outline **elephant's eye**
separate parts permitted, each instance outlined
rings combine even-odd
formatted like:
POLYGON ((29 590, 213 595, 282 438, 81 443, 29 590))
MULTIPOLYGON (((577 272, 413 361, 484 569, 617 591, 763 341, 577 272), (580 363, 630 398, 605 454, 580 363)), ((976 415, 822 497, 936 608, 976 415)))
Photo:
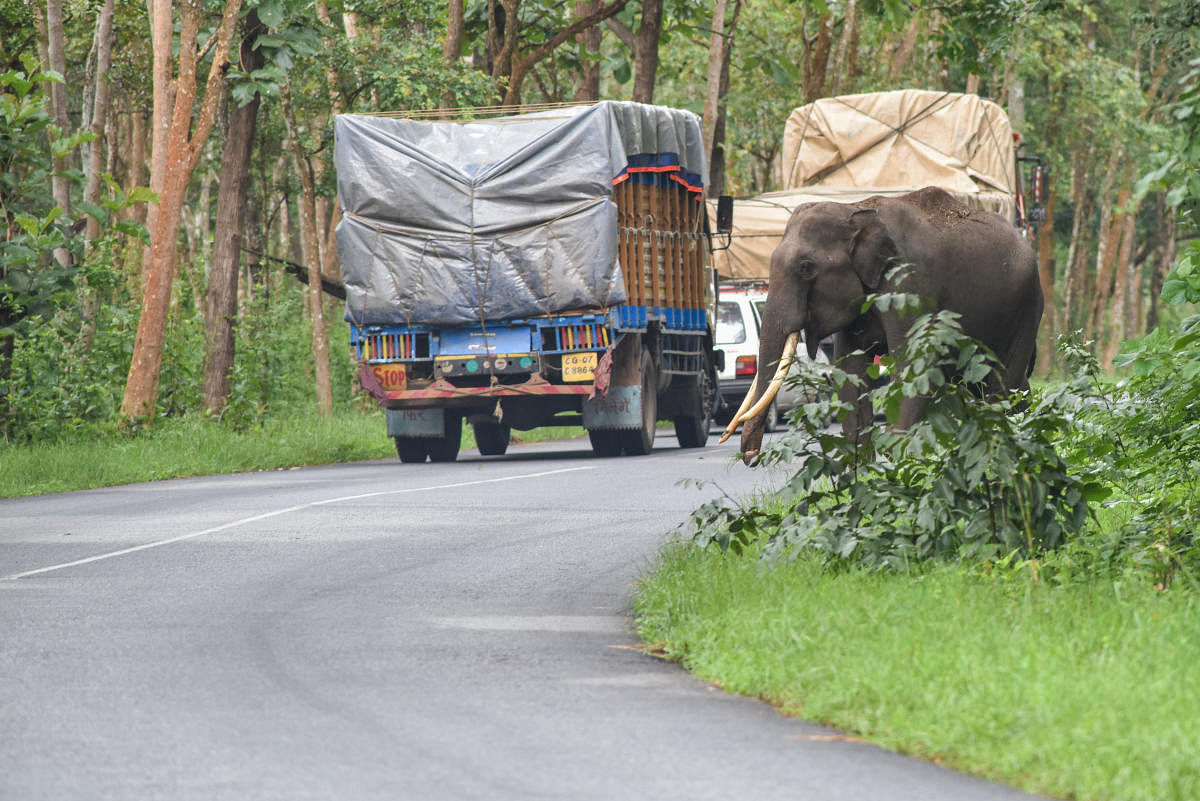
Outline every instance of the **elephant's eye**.
POLYGON ((811 277, 815 272, 815 265, 811 260, 803 259, 798 263, 798 275, 803 278, 811 277))

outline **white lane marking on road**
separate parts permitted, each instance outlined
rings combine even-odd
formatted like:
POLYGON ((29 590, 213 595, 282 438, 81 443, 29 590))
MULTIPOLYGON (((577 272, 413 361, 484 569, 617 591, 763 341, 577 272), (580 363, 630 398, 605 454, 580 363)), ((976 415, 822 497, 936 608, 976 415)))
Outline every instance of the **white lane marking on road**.
POLYGON ((592 466, 580 466, 554 470, 431 486, 379 491, 337 497, 283 508, 241 519, 199 531, 147 543, 80 559, 0 577, 0 581, 9 581, 126 555, 187 540, 313 507, 382 496, 448 489, 548 476, 578 471, 598 469, 592 466))

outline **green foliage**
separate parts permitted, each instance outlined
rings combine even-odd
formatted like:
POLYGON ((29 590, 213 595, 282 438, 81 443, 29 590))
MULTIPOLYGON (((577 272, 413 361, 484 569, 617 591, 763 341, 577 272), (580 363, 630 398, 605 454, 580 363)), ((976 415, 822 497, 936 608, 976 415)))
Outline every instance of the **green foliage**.
POLYGON ((1113 448, 1106 458, 1109 479, 1117 490, 1117 510, 1125 512, 1113 523, 1136 556, 1152 572, 1157 583, 1166 586, 1180 576, 1200 588, 1200 492, 1200 320, 1193 318, 1178 329, 1163 327, 1138 340, 1127 342, 1116 364, 1129 370, 1129 376, 1107 391, 1104 404, 1092 406, 1092 418, 1102 418, 1113 448))
MULTIPOLYGON (((1177 121, 1176 145, 1160 157, 1157 166, 1141 178, 1137 185, 1136 194, 1139 199, 1150 191, 1165 192, 1167 205, 1179 212, 1184 221, 1194 226, 1200 225, 1200 57, 1189 61, 1190 70, 1179 80, 1181 90, 1179 100, 1170 107, 1171 116, 1177 121)), ((1162 286, 1161 298, 1165 303, 1200 302, 1200 242, 1194 239, 1183 246, 1178 262, 1162 286)))
POLYGON ((952 0, 943 7, 946 23, 938 29, 936 36, 938 54, 946 64, 965 75, 969 73, 985 76, 1003 71, 1003 64, 1011 49, 1018 30, 1029 10, 1029 0, 952 0))
MULTIPOLYGON (((1127 374, 1110 387, 1099 384, 1089 404, 1085 407, 1077 440, 1089 447, 1079 460, 1091 458, 1096 469, 1102 469, 1115 492, 1106 529, 1121 542, 1124 551, 1163 588, 1182 578, 1193 587, 1200 586, 1200 431, 1200 316, 1193 316, 1175 324, 1163 325, 1144 337, 1127 341, 1113 364, 1127 374)), ((1196 58, 1182 81, 1181 95, 1171 112, 1180 123, 1178 152, 1142 178, 1137 191, 1165 191, 1170 204, 1178 209, 1185 220, 1194 223, 1200 200, 1200 60, 1196 58)), ((1190 242, 1163 284, 1162 299, 1167 304, 1200 303, 1200 243, 1190 242)), ((1083 346, 1067 342, 1064 355, 1096 377, 1099 371, 1083 346)))
MULTIPOLYGON (((16 442, 50 442, 107 434, 114 430, 127 376, 136 328, 137 304, 128 299, 101 305, 92 323, 92 338, 87 346, 79 340, 81 322, 76 309, 63 310, 16 341, 11 378, 2 398, 10 410, 8 438, 16 442)), ((237 330, 230 403, 220 418, 233 430, 247 430, 276 417, 313 416, 316 406, 311 350, 311 335, 305 315, 304 286, 289 280, 280 289, 261 291, 242 311, 237 330)), ((157 411, 159 418, 195 417, 202 405, 203 319, 193 304, 176 304, 165 344, 157 411)), ((331 376, 336 407, 349 410, 360 405, 348 345, 348 325, 338 320, 330 325, 331 376)))
POLYGON ((34 445, 12 445, 0 441, 0 497, 26 496, 188 476, 220 474, 395 457, 394 446, 381 432, 385 425, 381 411, 337 408, 331 417, 315 415, 315 402, 309 411, 278 415, 241 431, 221 422, 205 420, 196 415, 158 420, 153 431, 132 438, 115 431, 92 432, 34 445))
POLYGON ((1200 656, 1196 625, 1200 599, 1192 593, 1162 592, 1128 574, 1062 584, 1047 582, 1035 561, 1001 574, 971 565, 933 563, 902 574, 854 568, 832 571, 816 552, 770 563, 674 542, 642 581, 633 605, 640 634, 652 648, 730 692, 761 698, 786 713, 831 725, 851 736, 1050 798, 1191 801, 1200 797, 1200 769, 1192 745, 1200 740, 1200 691, 1187 679, 1200 656))
POLYGON ((64 311, 30 330, 28 335, 18 340, 14 352, 11 378, 4 394, 4 400, 10 410, 7 421, 9 439, 18 442, 53 442, 65 435, 87 438, 111 431, 116 412, 120 405, 136 327, 136 308, 106 303, 98 313, 90 346, 85 348, 79 337, 81 321, 75 313, 64 311))
MULTIPOLYGON (((905 399, 928 398, 924 416, 906 431, 872 422, 857 440, 825 431, 826 421, 849 411, 849 405, 830 398, 808 404, 792 414, 796 429, 773 442, 758 459, 763 464, 796 463, 797 470, 782 494, 782 509, 745 508, 723 499, 704 506, 693 515, 699 541, 738 551, 762 539, 771 555, 794 549, 815 549, 834 558, 895 569, 930 558, 992 558, 1010 553, 1039 557, 1082 529, 1090 500, 1103 494, 1103 487, 1072 469, 1058 447, 1081 401, 1069 386, 1025 399, 981 400, 978 389, 997 362, 983 347, 963 334, 952 312, 922 314, 912 325, 906 350, 892 366, 892 381, 871 393, 893 424, 905 399)), ((850 385, 863 392, 860 379, 835 368, 829 376, 836 390, 850 385)), ((904 303, 906 296, 882 296, 872 301, 881 304, 904 303)))
POLYGON ((58 73, 10 70, 0 74, 0 222, 5 226, 0 244, 0 338, 12 336, 33 320, 47 318, 72 297, 74 270, 71 264, 60 263, 53 255, 60 250, 78 257, 82 252, 82 242, 72 232, 49 193, 51 182, 51 154, 61 155, 79 144, 79 139, 63 141, 44 107, 43 82, 63 82, 58 73))

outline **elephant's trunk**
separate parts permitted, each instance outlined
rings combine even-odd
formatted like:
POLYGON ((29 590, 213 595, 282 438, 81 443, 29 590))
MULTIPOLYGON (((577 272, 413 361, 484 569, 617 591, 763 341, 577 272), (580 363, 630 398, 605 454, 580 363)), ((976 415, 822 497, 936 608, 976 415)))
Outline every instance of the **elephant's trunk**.
POLYGON ((765 413, 775 398, 791 366, 799 339, 799 332, 793 332, 788 335, 779 357, 771 361, 777 365, 774 375, 765 388, 761 386, 765 365, 760 367, 753 384, 737 415, 735 415, 721 440, 727 439, 739 423, 744 423, 741 441, 741 449, 747 463, 759 452, 765 421, 765 413))
POLYGON ((792 288, 785 282, 773 283, 764 308, 759 346, 758 371, 742 406, 732 419, 721 441, 728 439, 740 423, 743 427, 741 438, 741 450, 748 465, 759 452, 765 425, 765 413, 779 391, 795 353, 800 332, 808 321, 808 299, 806 291, 788 291, 792 288))

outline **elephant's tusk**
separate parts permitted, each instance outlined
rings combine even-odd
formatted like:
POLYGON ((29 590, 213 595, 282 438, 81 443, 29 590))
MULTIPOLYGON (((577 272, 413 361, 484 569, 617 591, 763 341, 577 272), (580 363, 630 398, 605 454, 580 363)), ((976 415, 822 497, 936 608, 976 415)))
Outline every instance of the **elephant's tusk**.
MULTIPOLYGON (((762 397, 748 411, 744 409, 745 403, 731 422, 725 434, 719 442, 724 442, 730 435, 739 423, 756 418, 766 409, 775 398, 794 359, 795 352, 799 339, 799 332, 792 332, 785 342, 776 372, 762 397)), ((747 398, 752 398, 754 386, 751 392, 747 392, 747 398)), ((757 375, 754 383, 757 384, 757 375)))
POLYGON ((740 422, 743 414, 752 404, 758 381, 757 371, 750 387, 747 392, 741 405, 737 411, 733 416, 727 428, 718 442, 718 444, 723 443, 730 437, 740 422))
POLYGON ((775 398, 792 363, 799 338, 798 332, 793 332, 786 340, 776 373, 764 394, 759 400, 744 416, 743 420, 752 420, 761 414, 775 398))

